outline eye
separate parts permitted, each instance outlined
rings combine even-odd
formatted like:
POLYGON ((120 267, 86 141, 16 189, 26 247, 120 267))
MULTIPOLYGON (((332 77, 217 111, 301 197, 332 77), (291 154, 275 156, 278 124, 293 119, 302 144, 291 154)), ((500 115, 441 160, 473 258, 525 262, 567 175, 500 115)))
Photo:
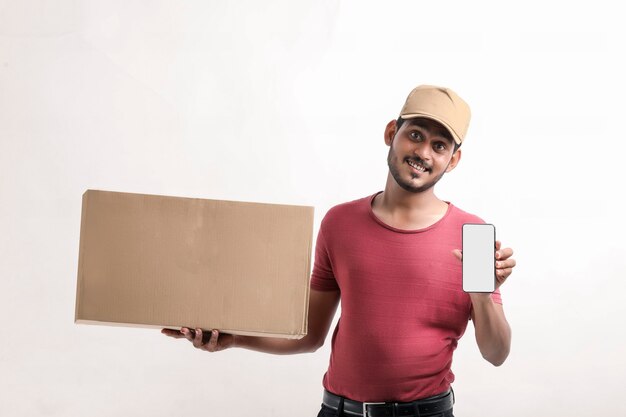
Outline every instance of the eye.
POLYGON ((409 133, 409 135, 412 140, 419 141, 423 140, 423 138, 422 134, 418 131, 414 130, 409 133))
POLYGON ((444 143, 440 142, 438 142, 434 144, 434 149, 439 152, 442 152, 446 150, 447 148, 447 147, 444 143))

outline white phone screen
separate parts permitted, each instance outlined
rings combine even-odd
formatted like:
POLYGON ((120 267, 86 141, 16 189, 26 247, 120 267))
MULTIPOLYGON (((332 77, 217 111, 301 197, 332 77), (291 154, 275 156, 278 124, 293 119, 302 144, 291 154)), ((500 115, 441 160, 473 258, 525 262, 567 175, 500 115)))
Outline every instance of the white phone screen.
POLYGON ((462 247, 463 255, 462 264, 463 290, 466 292, 474 292, 487 293, 495 291, 495 227, 491 224, 464 224, 462 228, 462 247))

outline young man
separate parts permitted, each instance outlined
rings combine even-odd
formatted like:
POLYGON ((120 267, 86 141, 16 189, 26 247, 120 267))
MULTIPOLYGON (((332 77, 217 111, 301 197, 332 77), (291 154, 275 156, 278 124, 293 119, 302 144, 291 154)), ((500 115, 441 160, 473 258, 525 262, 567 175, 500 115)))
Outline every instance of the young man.
POLYGON ((484 223, 481 219, 437 198, 433 188, 444 174, 454 169, 461 159, 461 146, 470 121, 470 107, 451 89, 432 86, 418 86, 409 95, 397 119, 387 123, 383 139, 389 147, 388 162, 389 172, 384 192, 333 207, 323 219, 317 239, 309 305, 309 327, 307 336, 298 340, 235 336, 212 331, 209 336, 200 329, 162 330, 167 336, 189 339, 195 347, 213 352, 232 347, 237 347, 277 354, 290 354, 314 351, 323 345, 337 307, 341 300, 341 317, 333 333, 330 363, 323 382, 325 388, 320 416, 452 416, 453 396, 450 386, 455 377, 450 369, 453 352, 470 319, 474 321, 476 341, 484 358, 496 366, 501 365, 509 354, 511 333, 502 308, 499 288, 511 273, 516 261, 511 258, 513 251, 496 242, 496 290, 493 294, 463 293, 461 270, 461 228, 464 223, 484 223))

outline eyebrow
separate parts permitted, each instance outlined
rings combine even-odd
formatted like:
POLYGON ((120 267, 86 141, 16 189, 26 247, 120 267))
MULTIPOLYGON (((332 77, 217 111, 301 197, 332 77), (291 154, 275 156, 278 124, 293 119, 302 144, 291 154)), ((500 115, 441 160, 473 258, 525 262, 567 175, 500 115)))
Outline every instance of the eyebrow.
POLYGON ((414 125, 423 129, 432 134, 435 134, 442 137, 446 139, 451 143, 454 144, 454 141, 449 132, 444 128, 435 128, 434 131, 425 124, 418 119, 412 119, 414 120, 409 120, 409 124, 414 125))

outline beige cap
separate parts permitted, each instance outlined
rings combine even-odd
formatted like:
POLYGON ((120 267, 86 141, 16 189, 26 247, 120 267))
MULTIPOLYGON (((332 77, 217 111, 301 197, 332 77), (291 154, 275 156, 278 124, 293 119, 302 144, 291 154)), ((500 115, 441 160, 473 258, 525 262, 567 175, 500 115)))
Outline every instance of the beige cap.
POLYGON ((425 85, 420 85, 411 91, 400 113, 400 118, 407 119, 422 117, 434 120, 442 124, 450 133, 455 142, 460 145, 463 141, 467 132, 471 116, 469 105, 452 90, 444 87, 425 85))

